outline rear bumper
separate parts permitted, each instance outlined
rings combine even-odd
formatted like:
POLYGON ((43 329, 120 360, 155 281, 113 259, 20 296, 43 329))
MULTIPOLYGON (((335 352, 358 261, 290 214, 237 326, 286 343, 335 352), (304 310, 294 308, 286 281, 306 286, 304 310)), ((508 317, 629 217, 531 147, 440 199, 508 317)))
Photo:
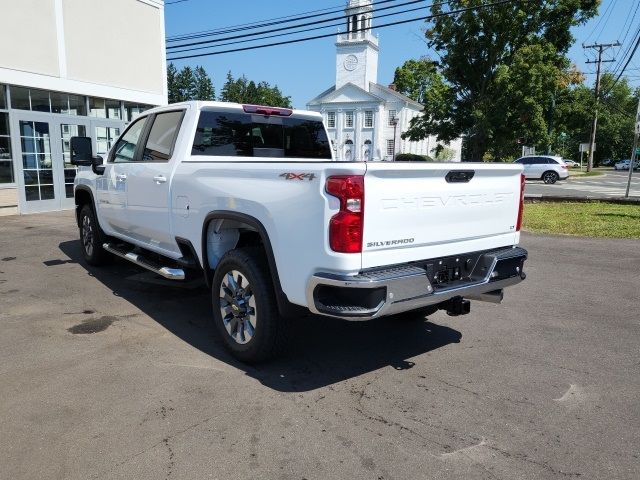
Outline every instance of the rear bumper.
POLYGON ((316 314, 352 320, 367 320, 408 311, 445 302, 456 297, 483 300, 500 297, 496 292, 522 281, 525 277, 523 266, 528 254, 526 250, 518 247, 507 247, 494 250, 412 263, 363 272, 355 276, 344 276, 327 273, 318 273, 311 278, 307 290, 307 299, 310 310, 316 314), (467 272, 450 281, 437 281, 443 271, 467 264, 467 272))

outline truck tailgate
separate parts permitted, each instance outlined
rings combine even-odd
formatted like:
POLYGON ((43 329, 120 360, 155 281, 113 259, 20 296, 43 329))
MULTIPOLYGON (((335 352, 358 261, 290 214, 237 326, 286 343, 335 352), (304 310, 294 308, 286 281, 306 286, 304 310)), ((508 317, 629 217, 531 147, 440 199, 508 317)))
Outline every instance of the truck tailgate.
POLYGON ((505 246, 515 245, 519 238, 516 226, 519 209, 522 166, 513 164, 492 164, 472 163, 460 164, 428 163, 367 163, 365 179, 365 197, 362 269, 459 254, 505 246))

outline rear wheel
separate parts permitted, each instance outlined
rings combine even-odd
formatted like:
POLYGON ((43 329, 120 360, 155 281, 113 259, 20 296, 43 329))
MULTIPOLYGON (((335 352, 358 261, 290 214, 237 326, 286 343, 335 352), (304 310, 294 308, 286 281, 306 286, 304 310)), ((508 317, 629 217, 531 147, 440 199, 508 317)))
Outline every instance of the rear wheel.
POLYGON ((264 258, 264 252, 259 249, 248 248, 233 250, 226 253, 216 268, 212 283, 212 293, 213 315, 216 327, 226 347, 235 357, 244 362, 253 363, 264 361, 277 355, 285 348, 288 330, 284 319, 280 317, 277 307, 273 285, 268 266, 264 258))
POLYGON ((80 237, 83 255, 86 262, 91 265, 96 266, 104 265, 110 259, 110 255, 103 247, 106 237, 99 225, 92 207, 87 204, 82 207, 79 217, 79 223, 80 237))
POLYGON ((556 172, 550 171, 548 171, 543 174, 542 179, 543 180, 545 184, 555 184, 559 178, 559 176, 556 172))

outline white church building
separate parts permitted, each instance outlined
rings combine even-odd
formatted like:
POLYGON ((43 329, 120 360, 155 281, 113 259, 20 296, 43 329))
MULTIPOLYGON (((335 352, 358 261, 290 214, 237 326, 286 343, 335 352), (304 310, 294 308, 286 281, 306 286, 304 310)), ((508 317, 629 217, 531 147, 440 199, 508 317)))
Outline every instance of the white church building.
MULTIPOLYGON (((423 106, 395 90, 394 86, 387 87, 377 83, 379 44, 378 38, 371 32, 373 11, 372 0, 349 0, 346 12, 347 31, 337 36, 336 77, 335 84, 308 103, 307 108, 322 114, 335 150, 336 156, 340 161, 362 161, 381 160, 392 161, 399 153, 408 153, 435 156, 434 150, 438 144, 434 136, 415 142, 401 139, 401 134, 409 129, 411 119, 422 114, 423 106)), ((461 161, 461 139, 445 146, 456 152, 452 161, 461 161)))

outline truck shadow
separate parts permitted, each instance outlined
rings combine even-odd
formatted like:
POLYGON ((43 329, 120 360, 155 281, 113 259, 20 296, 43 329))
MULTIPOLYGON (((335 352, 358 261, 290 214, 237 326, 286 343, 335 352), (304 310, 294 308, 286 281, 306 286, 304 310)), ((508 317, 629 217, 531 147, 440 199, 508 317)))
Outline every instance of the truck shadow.
POLYGON ((283 358, 263 365, 251 366, 240 363, 227 353, 211 322, 209 293, 204 283, 178 284, 173 285, 122 260, 118 260, 108 267, 96 268, 87 265, 83 260, 79 242, 69 241, 59 244, 60 250, 69 258, 85 268, 90 276, 102 283, 116 295, 128 301, 177 337, 203 352, 244 372, 268 387, 281 392, 303 392, 329 385, 389 366, 399 370, 410 369, 415 365, 409 359, 459 341, 463 335, 456 330, 427 321, 419 315, 407 315, 400 319, 383 319, 366 322, 350 322, 315 316, 303 317, 293 323, 290 346, 283 358))

